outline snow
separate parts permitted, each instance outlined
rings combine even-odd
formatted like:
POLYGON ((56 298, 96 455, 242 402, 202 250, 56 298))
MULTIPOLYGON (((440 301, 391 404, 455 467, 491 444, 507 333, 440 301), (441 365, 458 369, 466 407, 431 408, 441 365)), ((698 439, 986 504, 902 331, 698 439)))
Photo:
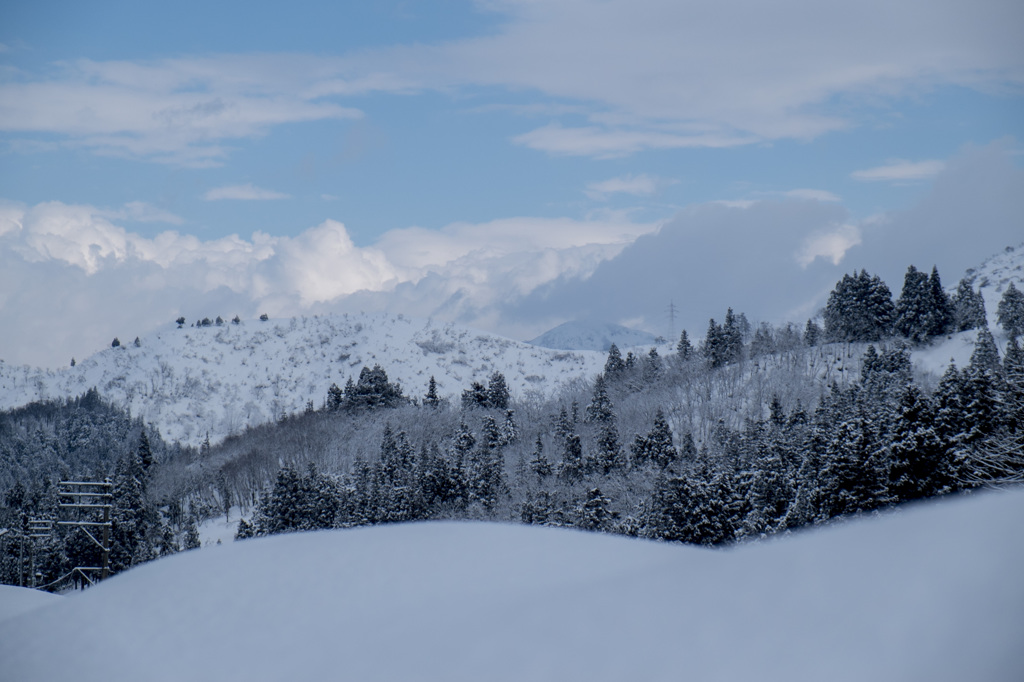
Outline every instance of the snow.
POLYGON ((422 523, 271 537, 193 551, 140 566, 68 600, 0 622, 0 678, 24 680, 336 679, 375 680, 911 680, 1019 680, 1024 672, 1024 583, 1018 577, 1024 557, 1024 491, 1014 490, 947 499, 728 550, 713 550, 558 529, 478 523, 422 523))
POLYGON ((657 344, 656 337, 649 333, 615 324, 592 321, 572 321, 561 324, 529 342, 545 348, 567 350, 587 350, 607 352, 613 343, 621 349, 644 346, 648 348, 657 344))
POLYGON ((39 608, 57 603, 62 600, 60 596, 37 590, 9 585, 0 585, 0 621, 4 621, 39 608))
POLYGON ((205 547, 217 545, 218 541, 223 545, 232 542, 238 527, 239 520, 242 516, 241 509, 237 506, 231 508, 230 516, 219 515, 205 520, 198 525, 198 529, 201 545, 205 547))
POLYGON ((198 446, 208 434, 214 444, 234 432, 303 410, 308 399, 320 408, 332 382, 342 387, 349 377, 357 379, 362 367, 380 364, 392 382, 399 382, 407 396, 424 396, 430 376, 435 376, 440 396, 458 399, 474 380, 486 383, 493 371, 502 372, 513 396, 550 395, 567 382, 599 373, 606 359, 605 353, 546 349, 453 325, 388 314, 346 314, 262 321, 248 320, 236 325, 179 328, 172 323, 141 339, 139 348, 129 341, 58 371, 13 366, 0 361, 0 409, 18 407, 34 400, 81 395, 93 386, 105 398, 157 427, 166 439, 198 446))

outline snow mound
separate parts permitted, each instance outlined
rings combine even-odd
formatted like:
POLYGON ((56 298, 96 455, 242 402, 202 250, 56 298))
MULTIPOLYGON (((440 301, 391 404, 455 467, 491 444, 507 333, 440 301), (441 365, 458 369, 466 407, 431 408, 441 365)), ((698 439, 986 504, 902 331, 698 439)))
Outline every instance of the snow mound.
POLYGON ((607 352, 613 343, 620 348, 626 348, 640 346, 653 346, 657 344, 657 338, 649 333, 615 324, 601 322, 569 321, 554 328, 529 342, 534 345, 552 349, 569 350, 585 350, 607 352))
POLYGON ((272 537, 189 552, 141 566, 61 603, 0 623, 0 678, 22 680, 343 679, 364 680, 910 680, 1019 680, 1024 670, 1024 584, 1018 576, 1024 561, 1024 490, 939 501, 775 540, 719 551, 557 529, 470 523, 423 523, 272 537))
POLYGON ((39 608, 57 603, 61 600, 60 596, 37 590, 9 585, 0 585, 0 622, 39 608))
POLYGON ((362 367, 380 364, 392 382, 399 382, 407 396, 424 396, 430 376, 435 376, 440 396, 457 398, 474 381, 486 382, 494 371, 503 372, 511 392, 519 398, 532 393, 551 395, 564 383, 600 372, 606 359, 602 353, 555 351, 453 325, 384 314, 345 314, 181 328, 169 323, 135 344, 130 342, 102 351, 70 367, 55 371, 13 366, 0 361, 0 409, 17 407, 39 399, 76 397, 95 387, 102 396, 156 426, 168 439, 198 446, 208 433, 213 443, 244 428, 302 411, 309 399, 320 408, 332 383, 343 386, 348 378, 357 379, 362 367))

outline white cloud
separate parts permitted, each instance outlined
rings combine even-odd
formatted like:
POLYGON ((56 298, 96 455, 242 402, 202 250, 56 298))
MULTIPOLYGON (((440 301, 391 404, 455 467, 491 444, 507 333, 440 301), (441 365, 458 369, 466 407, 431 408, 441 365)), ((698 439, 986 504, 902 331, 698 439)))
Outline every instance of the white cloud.
POLYGON ((855 3, 821 3, 814 0, 746 1, 695 4, 668 0, 561 1, 504 0, 482 3, 482 9, 502 14, 499 25, 485 35, 439 44, 420 44, 361 50, 335 57, 292 54, 221 55, 140 62, 80 60, 44 77, 24 74, 0 82, 0 129, 13 139, 22 134, 55 134, 66 143, 102 153, 191 166, 219 165, 228 153, 227 141, 262 135, 278 124, 360 117, 361 111, 338 104, 344 98, 376 92, 412 95, 427 90, 450 92, 481 86, 517 93, 519 111, 530 117, 540 110, 552 111, 556 122, 515 137, 515 142, 551 153, 611 157, 652 149, 729 146, 785 138, 805 139, 858 125, 856 105, 872 106, 924 88, 949 84, 989 91, 1024 86, 1024 56, 1018 28, 1024 23, 1024 5, 1013 0, 865 0, 855 3), (842 97, 841 113, 830 113, 830 102, 842 97), (587 122, 563 127, 562 118, 587 122))
POLYGON ((593 200, 606 200, 611 194, 622 193, 637 196, 651 196, 667 185, 673 184, 677 181, 660 178, 645 174, 619 177, 603 181, 589 184, 584 192, 593 200))
POLYGON ((250 184, 226 186, 211 189, 204 194, 204 199, 208 201, 223 200, 274 200, 290 198, 290 195, 262 188, 256 187, 250 184))
POLYGON ((818 258, 823 258, 829 261, 834 265, 839 265, 848 250, 861 243, 861 232, 856 225, 844 224, 813 233, 807 237, 795 255, 796 260, 802 268, 806 268, 818 258))
POLYGON ((10 319, 32 319, 32 325, 4 325, 0 333, 0 359, 50 364, 63 362, 72 354, 80 356, 109 342, 118 324, 132 324, 134 334, 183 314, 205 314, 214 300, 246 314, 292 315, 307 310, 336 309, 357 293, 388 295, 398 287, 408 296, 372 302, 375 307, 425 315, 444 311, 451 298, 461 302, 448 312, 468 306, 477 309, 524 294, 562 276, 585 276, 602 261, 615 255, 638 235, 656 229, 656 224, 632 223, 616 214, 604 220, 513 218, 480 224, 456 223, 439 230, 409 228, 388 232, 374 246, 355 246, 343 224, 329 219, 293 237, 277 237, 257 232, 247 239, 233 235, 210 241, 168 230, 148 239, 116 223, 127 219, 131 209, 110 210, 51 202, 30 207, 0 201, 0 314, 10 319), (401 309, 404 304, 416 301, 414 310, 401 309))
POLYGON ((783 196, 794 199, 827 202, 840 202, 841 198, 835 194, 826 190, 808 189, 796 189, 782 192, 783 196))
POLYGON ((323 100, 309 89, 324 78, 324 59, 286 55, 227 56, 151 62, 96 62, 84 59, 66 66, 57 76, 33 80, 22 73, 18 79, 0 83, 0 129, 11 134, 51 133, 61 136, 67 144, 100 153, 196 167, 219 165, 227 153, 222 141, 264 135, 271 126, 287 123, 360 117, 360 111, 323 100))
POLYGON ((731 147, 754 142, 755 138, 714 134, 688 135, 656 131, 617 129, 608 129, 595 126, 567 128, 554 123, 515 137, 514 142, 534 149, 561 155, 580 156, 593 156, 599 158, 616 158, 648 149, 661 149, 707 147, 731 147))
POLYGON ((181 225, 184 221, 181 217, 160 208, 144 202, 135 201, 126 203, 122 209, 105 213, 109 218, 147 223, 154 222, 181 225))
POLYGON ((853 179, 864 181, 907 181, 927 179, 938 175, 945 167, 945 162, 940 160, 927 160, 914 162, 905 160, 894 159, 889 161, 886 165, 876 167, 851 173, 853 179))

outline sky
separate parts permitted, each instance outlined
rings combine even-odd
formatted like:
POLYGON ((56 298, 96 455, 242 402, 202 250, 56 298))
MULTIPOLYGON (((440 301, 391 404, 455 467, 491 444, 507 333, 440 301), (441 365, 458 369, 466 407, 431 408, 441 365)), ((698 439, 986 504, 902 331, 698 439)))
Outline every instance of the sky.
POLYGON ((575 1, 197 3, 39 2, 0 6, 0 317, 0 360, 56 367, 104 347, 116 335, 138 336, 179 316, 284 316, 351 310, 382 310, 455 321, 525 340, 571 318, 598 317, 665 335, 687 328, 697 337, 729 305, 765 321, 806 320, 842 273, 862 268, 882 275, 897 295, 906 266, 938 267, 949 285, 986 256, 1023 240, 1024 147, 1024 5, 1013 0, 867 0, 857 3, 781 2, 575 1))

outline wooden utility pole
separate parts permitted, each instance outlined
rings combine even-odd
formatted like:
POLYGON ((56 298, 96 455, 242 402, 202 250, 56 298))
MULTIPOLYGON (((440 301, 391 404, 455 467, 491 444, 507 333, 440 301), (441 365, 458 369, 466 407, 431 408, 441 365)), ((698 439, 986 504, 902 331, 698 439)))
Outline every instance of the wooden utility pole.
POLYGON ((112 498, 112 484, 109 477, 102 482, 89 482, 63 481, 59 482, 60 491, 58 496, 72 501, 59 503, 60 508, 74 514, 75 519, 59 521, 57 525, 78 527, 101 549, 101 566, 78 566, 73 570, 91 584, 95 583, 85 572, 99 573, 99 580, 107 578, 109 574, 111 520, 112 498), (99 541, 92 531, 97 529, 101 531, 99 541))

